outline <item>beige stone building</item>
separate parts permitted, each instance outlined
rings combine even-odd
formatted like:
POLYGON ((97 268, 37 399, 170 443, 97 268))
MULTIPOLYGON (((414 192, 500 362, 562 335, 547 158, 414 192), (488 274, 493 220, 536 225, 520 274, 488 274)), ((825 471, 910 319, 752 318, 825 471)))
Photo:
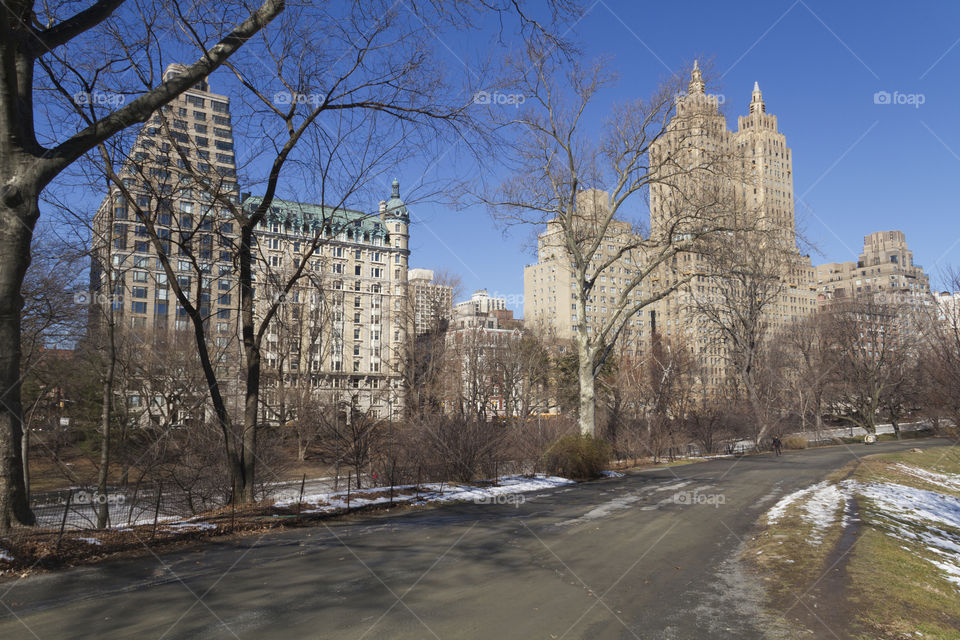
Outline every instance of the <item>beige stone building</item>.
MULTIPOLYGON (((263 351, 266 419, 280 417, 285 391, 311 389, 318 400, 336 396, 378 416, 398 416, 404 407, 401 387, 406 343, 409 335, 407 281, 409 217, 399 193, 399 182, 394 181, 390 200, 381 202, 378 214, 275 199, 266 218, 257 229, 256 312, 260 317, 274 300, 281 302, 267 332, 263 351), (286 295, 280 288, 302 267, 302 275, 286 295)), ((259 197, 246 197, 243 202, 245 208, 256 209, 262 201, 259 197)))
POLYGON ((915 264, 912 251, 908 248, 903 231, 894 230, 874 232, 864 237, 863 251, 855 262, 828 263, 816 266, 815 273, 818 304, 823 305, 879 293, 889 294, 901 301, 913 300, 925 301, 931 296, 929 278, 920 265, 915 264))
MULTIPOLYGON (((275 300, 281 303, 266 332, 263 347, 262 417, 267 422, 284 422, 291 390, 308 389, 318 403, 332 396, 343 397, 382 416, 403 411, 401 381, 411 327, 408 305, 409 216, 395 180, 390 199, 381 202, 378 210, 366 212, 276 199, 254 234, 254 306, 258 321, 275 300), (303 265, 302 276, 285 296, 281 287, 303 265)), ((139 132, 130 155, 121 170, 121 178, 135 202, 128 202, 119 188, 112 188, 94 218, 95 257, 92 261, 90 302, 99 309, 106 305, 116 314, 118 326, 143 332, 168 332, 173 339, 193 344, 193 324, 175 297, 159 256, 167 256, 183 291, 197 307, 206 324, 208 345, 220 380, 238 384, 224 395, 240 397, 239 290, 234 258, 238 247, 238 230, 226 204, 242 204, 237 184, 229 98, 212 92, 203 80, 154 115, 139 132), (163 249, 158 253, 132 206, 139 208, 155 228, 163 249)), ((244 194, 242 207, 255 208, 262 199, 244 194)), ((170 65, 163 77, 182 71, 181 65, 170 65)))
MULTIPOLYGON (((200 302, 201 313, 210 320, 217 335, 235 335, 236 301, 232 259, 238 234, 221 199, 239 202, 229 101, 228 97, 210 92, 207 82, 202 80, 150 118, 138 135, 129 159, 120 170, 120 178, 136 202, 127 202, 120 188, 114 186, 94 217, 95 258, 91 270, 91 301, 111 300, 120 325, 133 329, 182 330, 189 328, 189 320, 175 302, 167 278, 146 230, 132 209, 136 206, 148 215, 185 291, 200 302)), ((164 74, 165 78, 182 70, 181 65, 171 65, 164 74)))
MULTIPOLYGON (((676 113, 665 134, 651 149, 651 163, 655 168, 668 162, 703 162, 707 152, 741 168, 737 180, 729 180, 721 199, 734 215, 741 216, 764 232, 765 242, 775 243, 781 256, 779 293, 766 310, 770 324, 777 325, 803 317, 816 307, 812 264, 797 250, 794 217, 792 156, 784 135, 778 131, 776 116, 768 113, 759 87, 755 84, 747 115, 738 117, 738 130, 730 131, 715 96, 706 94, 700 71, 695 65, 687 93, 676 100, 676 113)), ((639 250, 626 255, 598 274, 597 285, 586 309, 578 309, 574 293, 573 275, 556 226, 548 223, 538 242, 538 261, 524 271, 524 321, 554 333, 558 339, 572 339, 579 321, 595 327, 614 312, 626 284, 645 257, 639 250)), ((641 358, 649 352, 652 334, 682 339, 698 356, 707 386, 724 383, 726 358, 720 338, 698 311, 694 296, 718 295, 718 289, 708 276, 695 276, 689 284, 627 320, 618 346, 622 356, 641 358)), ((652 236, 663 235, 680 207, 691 206, 679 195, 713 187, 699 183, 692 172, 689 177, 682 174, 672 188, 655 182, 650 189, 650 232, 652 236)), ((631 293, 636 301, 703 268, 698 255, 680 254, 631 293)), ((603 246, 598 261, 634 239, 630 224, 617 221, 603 246)), ((606 193, 591 191, 582 193, 601 207, 609 205, 606 193)))

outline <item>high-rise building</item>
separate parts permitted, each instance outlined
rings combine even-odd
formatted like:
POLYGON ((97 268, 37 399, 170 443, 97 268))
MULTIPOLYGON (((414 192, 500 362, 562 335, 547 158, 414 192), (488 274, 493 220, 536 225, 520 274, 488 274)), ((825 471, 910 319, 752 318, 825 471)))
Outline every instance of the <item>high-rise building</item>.
POLYGON ((908 248, 903 231, 894 230, 874 232, 864 237, 863 251, 855 262, 828 263, 815 267, 818 302, 821 306, 844 300, 850 300, 878 293, 888 294, 902 303, 911 300, 926 301, 930 295, 929 278, 921 266, 914 263, 913 252, 908 248))
MULTIPOLYGON (((783 284, 774 300, 764 311, 770 324, 777 325, 803 317, 815 308, 811 260, 797 250, 794 217, 792 156, 784 135, 778 131, 776 116, 768 113, 758 85, 754 85, 747 116, 739 116, 737 132, 729 130, 716 96, 707 94, 700 70, 695 63, 687 93, 676 100, 676 109, 665 134, 650 147, 651 171, 664 167, 697 166, 710 160, 708 153, 730 166, 735 179, 711 181, 708 171, 676 171, 672 179, 650 184, 650 237, 665 237, 682 207, 689 207, 698 193, 709 193, 741 223, 751 225, 781 257, 775 279, 783 284)), ((586 322, 590 333, 616 313, 625 287, 645 257, 640 251, 629 252, 597 273, 594 290, 584 309, 578 308, 572 271, 558 225, 548 222, 546 231, 538 237, 538 263, 524 268, 525 321, 550 330, 560 339, 572 339, 579 323, 586 322)), ((649 350, 653 335, 681 339, 697 354, 708 386, 724 383, 726 354, 721 339, 692 302, 694 296, 717 294, 716 281, 705 275, 697 275, 679 290, 647 306, 640 315, 627 319, 618 347, 624 357, 643 357, 649 350)), ((638 301, 703 267, 701 255, 680 254, 669 264, 664 264, 631 293, 629 301, 638 301)), ((596 257, 597 268, 625 244, 637 241, 629 223, 613 221, 596 257)), ((598 207, 609 207, 609 195, 589 189, 579 194, 598 207)))
POLYGON ((414 318, 414 332, 416 336, 444 331, 447 327, 452 314, 453 304, 453 290, 451 286, 435 282, 435 274, 433 270, 418 268, 410 269, 407 276, 409 288, 410 302, 414 318))
MULTIPOLYGON (((204 320, 208 347, 220 381, 238 388, 221 390, 232 397, 239 412, 241 386, 239 324, 240 299, 235 259, 240 235, 229 206, 240 205, 229 98, 212 92, 204 79, 152 116, 139 133, 119 176, 134 202, 128 202, 119 187, 112 188, 94 218, 94 237, 100 239, 92 260, 91 291, 93 302, 109 300, 121 327, 142 331, 147 336, 161 332, 188 345, 193 339, 193 323, 174 295, 162 260, 168 260, 181 289, 204 320), (151 242, 147 224, 155 230, 161 250, 151 242), (144 217, 135 216, 134 205, 144 217)), ((401 383, 407 342, 411 332, 407 278, 409 254, 409 216, 395 179, 390 199, 380 202, 379 210, 369 212, 275 199, 262 223, 254 230, 253 260, 254 312, 257 324, 274 302, 279 302, 262 342, 262 419, 268 423, 286 421, 284 389, 307 389, 323 402, 325 390, 382 416, 400 414, 403 404, 401 383), (289 291, 284 286, 300 271, 289 291)), ((245 194, 241 207, 253 211, 263 200, 245 194)), ((173 64, 164 73, 165 80, 185 67, 173 64)))
MULTIPOLYGON (((264 401, 268 408, 285 406, 283 391, 293 388, 311 388, 317 397, 338 395, 362 410, 371 409, 376 416, 399 415, 403 407, 400 389, 409 330, 407 305, 408 213, 399 193, 399 182, 393 181, 391 199, 380 203, 379 214, 307 203, 274 200, 263 222, 255 230, 257 250, 255 301, 259 318, 274 300, 279 302, 264 343, 264 401), (302 274, 286 294, 281 289, 300 269, 302 274)), ((254 211, 262 201, 259 197, 246 197, 243 202, 244 208, 254 211)))
MULTIPOLYGON (((152 224, 185 292, 199 303, 200 313, 225 333, 236 335, 236 296, 231 294, 235 286, 232 262, 236 246, 237 232, 224 202, 239 203, 229 98, 211 92, 206 80, 200 81, 150 118, 138 134, 132 152, 120 170, 120 178, 136 202, 127 202, 120 187, 113 187, 94 217, 94 237, 101 239, 92 263, 91 290, 95 296, 109 295, 121 325, 136 329, 165 330, 186 329, 191 325, 182 308, 176 304, 158 254, 149 239, 146 225, 133 214, 133 205, 145 213, 152 224)), ((164 79, 183 71, 184 66, 173 64, 164 72, 164 79)))

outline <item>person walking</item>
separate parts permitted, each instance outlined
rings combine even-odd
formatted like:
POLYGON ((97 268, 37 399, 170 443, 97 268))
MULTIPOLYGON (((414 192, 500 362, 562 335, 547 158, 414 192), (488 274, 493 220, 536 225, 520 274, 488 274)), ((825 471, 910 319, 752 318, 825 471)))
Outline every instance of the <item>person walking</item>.
POLYGON ((773 441, 773 447, 775 451, 777 456, 782 456, 782 439, 778 436, 774 436, 773 441))

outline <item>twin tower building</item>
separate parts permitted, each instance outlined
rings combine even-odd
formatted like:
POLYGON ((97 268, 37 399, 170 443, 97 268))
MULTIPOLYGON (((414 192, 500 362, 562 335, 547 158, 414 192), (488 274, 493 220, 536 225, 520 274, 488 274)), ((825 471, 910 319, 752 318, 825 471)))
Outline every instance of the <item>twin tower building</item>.
MULTIPOLYGON (((651 174, 665 167, 663 174, 682 164, 706 163, 708 155, 728 164, 729 171, 707 171, 726 194, 730 215, 753 228, 761 246, 742 247, 743 252, 767 249, 778 257, 765 263, 777 268, 775 294, 763 307, 764 322, 774 328, 799 320, 842 295, 855 296, 864 292, 862 281, 851 287, 853 279, 867 280, 873 274, 877 246, 857 263, 830 264, 816 270, 797 246, 792 156, 784 135, 778 131, 777 117, 768 112, 758 83, 754 85, 747 114, 737 117, 737 131, 730 130, 719 108, 719 97, 706 92, 700 69, 695 62, 686 92, 675 99, 675 110, 662 136, 650 146, 651 174)), ((577 299, 574 273, 557 224, 548 223, 546 231, 539 235, 537 264, 527 265, 524 274, 524 319, 527 327, 535 327, 561 340, 573 338, 584 324, 588 335, 596 335, 624 302, 624 286, 654 251, 638 257, 635 252, 610 264, 608 259, 624 242, 650 246, 677 222, 679 209, 697 207, 695 203, 679 201, 684 195, 705 189, 701 177, 676 171, 671 185, 653 181, 650 185, 650 227, 641 238, 629 223, 613 221, 595 263, 609 265, 596 273, 596 285, 585 305, 577 299)), ((689 282, 630 317, 616 341, 620 357, 644 359, 657 339, 689 349, 697 358, 704 386, 717 389, 727 381, 725 337, 698 302, 706 299, 714 312, 726 302, 720 298, 733 293, 731 287, 719 287, 713 278, 689 275, 705 271, 702 256, 686 253, 658 267, 627 297, 627 303, 647 298, 687 275, 689 282)), ((894 264, 903 287, 928 288, 924 275, 913 264, 900 231, 868 235, 866 244, 877 245, 882 234, 887 252, 900 257, 884 256, 883 279, 894 279, 886 273, 894 264)), ((578 203, 579 208, 609 207, 609 195, 601 190, 582 191, 578 203)))

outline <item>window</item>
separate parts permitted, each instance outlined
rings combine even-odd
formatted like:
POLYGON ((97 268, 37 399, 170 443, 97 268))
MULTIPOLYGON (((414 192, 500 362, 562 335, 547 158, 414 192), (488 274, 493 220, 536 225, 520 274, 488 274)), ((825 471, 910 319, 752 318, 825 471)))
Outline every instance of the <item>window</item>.
POLYGON ((217 137, 223 137, 227 138, 231 137, 231 133, 228 129, 216 127, 214 132, 217 137))
POLYGON ((146 271, 133 271, 132 276, 133 282, 144 283, 148 282, 148 275, 146 271))
POLYGON ((195 140, 198 146, 200 146, 204 147, 209 146, 209 140, 207 137, 199 136, 195 136, 195 140))
POLYGON ((233 142, 228 142, 217 140, 215 144, 216 149, 223 151, 233 151, 233 142))
POLYGON ((222 320, 226 320, 230 319, 231 313, 231 309, 219 309, 217 312, 217 318, 222 320))
POLYGON ((211 104, 213 108, 214 112, 219 113, 225 114, 229 112, 228 105, 227 103, 211 100, 211 104))
POLYGON ((360 274, 361 276, 361 269, 362 269, 361 265, 357 264, 356 266, 355 264, 355 275, 359 276, 360 274))
POLYGON ((135 286, 131 288, 131 294, 133 298, 143 299, 147 298, 147 287, 135 286))
POLYGON ((135 301, 131 303, 131 310, 135 313, 146 313, 147 302, 135 301))
POLYGON ((195 107, 203 108, 205 105, 205 99, 191 94, 187 94, 186 99, 187 103, 195 107))

